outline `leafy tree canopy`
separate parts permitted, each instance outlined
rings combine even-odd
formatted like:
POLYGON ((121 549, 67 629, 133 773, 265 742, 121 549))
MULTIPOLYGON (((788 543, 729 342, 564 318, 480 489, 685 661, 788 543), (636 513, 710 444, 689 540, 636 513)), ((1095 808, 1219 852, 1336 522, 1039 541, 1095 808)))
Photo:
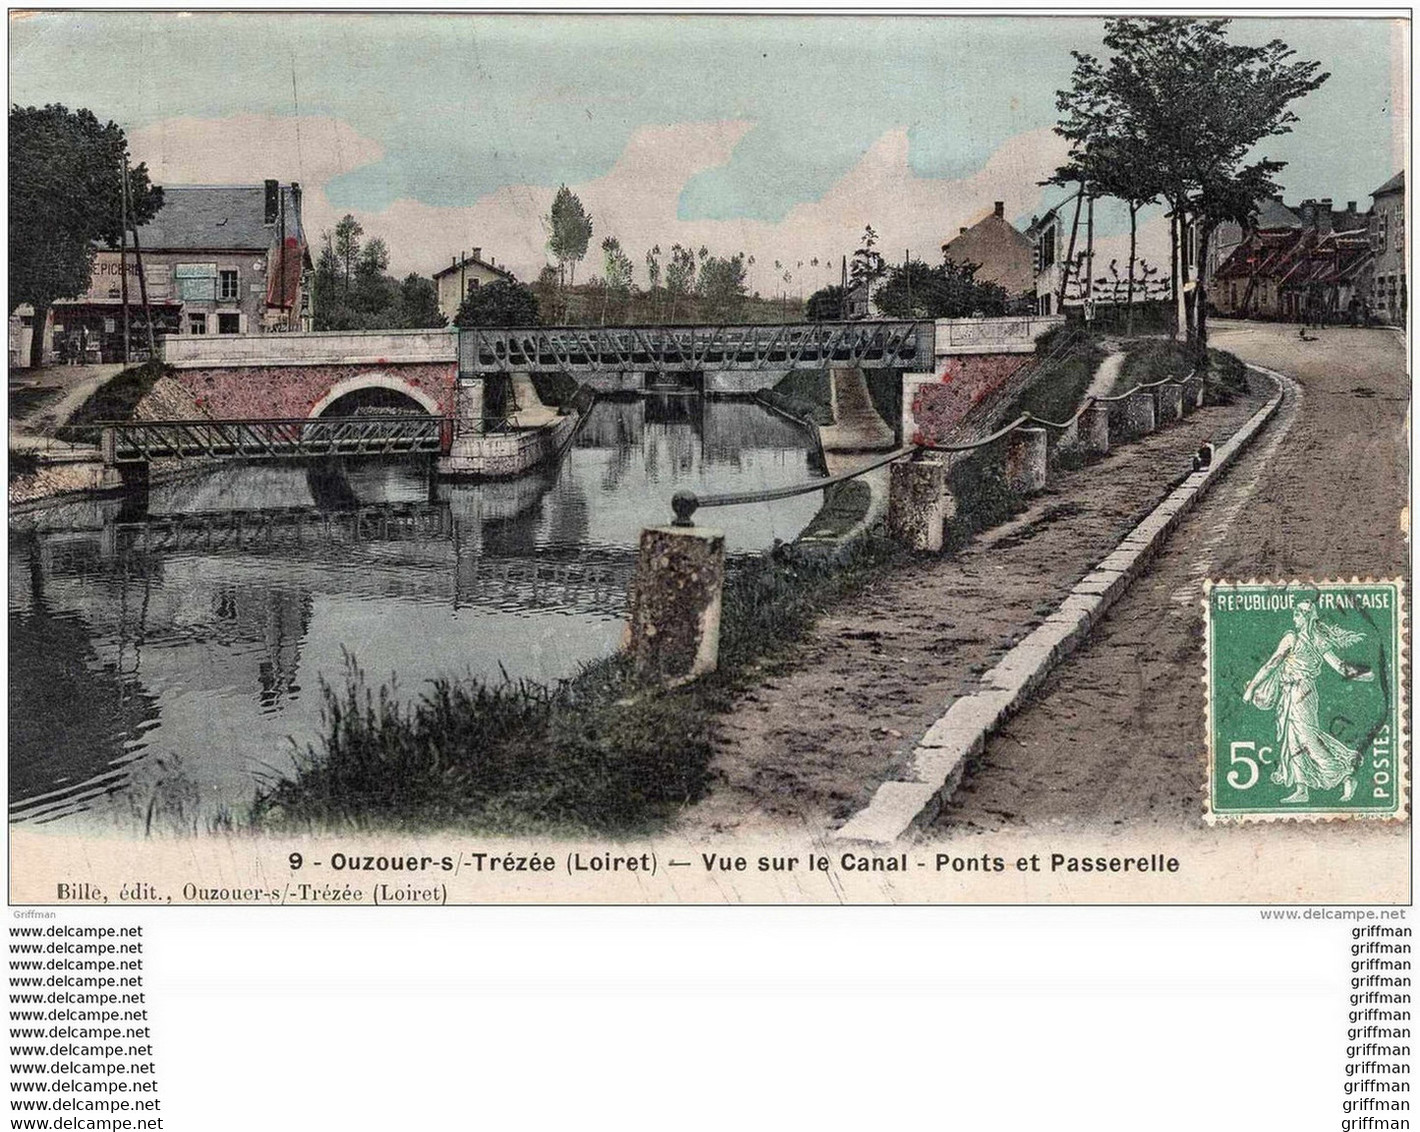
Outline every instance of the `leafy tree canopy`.
POLYGON ((830 285, 811 294, 806 302, 805 317, 811 322, 836 321, 843 319, 844 301, 844 288, 839 285, 830 285))
POLYGON ((539 303, 535 291, 513 278, 483 285, 468 292, 456 316, 455 324, 460 327, 505 327, 537 326, 539 321, 539 303))
MULTIPOLYGON (((9 250, 10 312, 24 302, 34 306, 36 327, 42 325, 54 300, 76 298, 88 288, 97 244, 118 245, 122 226, 122 190, 127 138, 114 122, 101 123, 89 109, 70 110, 57 103, 40 108, 12 106, 9 115, 9 250)), ((128 171, 131 224, 151 221, 163 204, 162 188, 151 185, 146 165, 140 164, 128 171)), ((43 334, 35 334, 31 364, 42 364, 43 334)))
POLYGON ((960 318, 978 315, 990 317, 1006 314, 1008 294, 999 284, 976 280, 975 275, 980 265, 945 260, 935 267, 918 260, 889 269, 886 280, 876 292, 875 303, 882 313, 894 318, 960 318))

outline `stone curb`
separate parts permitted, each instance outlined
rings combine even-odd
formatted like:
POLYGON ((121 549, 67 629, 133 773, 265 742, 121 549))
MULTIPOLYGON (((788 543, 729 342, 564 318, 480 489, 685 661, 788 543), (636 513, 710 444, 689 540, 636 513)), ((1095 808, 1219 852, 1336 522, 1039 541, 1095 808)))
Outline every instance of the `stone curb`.
POLYGON ((981 677, 983 687, 954 701, 917 744, 904 778, 882 783, 867 806, 828 836, 835 841, 881 844, 892 843, 914 828, 930 823, 957 787, 968 761, 981 753, 989 737, 1027 703, 1048 674, 1086 638, 1095 623, 1144 571, 1165 540, 1275 413, 1284 400, 1290 379, 1259 366, 1247 367, 1276 383, 1279 391, 1215 451, 1210 467, 1190 474, 1119 543, 1113 552, 1077 583, 1063 603, 981 677))

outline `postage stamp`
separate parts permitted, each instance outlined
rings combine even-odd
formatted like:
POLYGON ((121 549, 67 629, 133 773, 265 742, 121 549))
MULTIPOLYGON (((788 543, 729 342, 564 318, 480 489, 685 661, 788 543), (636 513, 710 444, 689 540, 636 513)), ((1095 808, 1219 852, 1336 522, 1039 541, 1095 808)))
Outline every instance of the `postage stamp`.
POLYGON ((1208 691, 1208 747, 1207 815, 1208 821, 1404 817, 1407 779, 1403 707, 1403 592, 1400 580, 1360 581, 1208 583, 1206 594, 1206 656, 1208 691))

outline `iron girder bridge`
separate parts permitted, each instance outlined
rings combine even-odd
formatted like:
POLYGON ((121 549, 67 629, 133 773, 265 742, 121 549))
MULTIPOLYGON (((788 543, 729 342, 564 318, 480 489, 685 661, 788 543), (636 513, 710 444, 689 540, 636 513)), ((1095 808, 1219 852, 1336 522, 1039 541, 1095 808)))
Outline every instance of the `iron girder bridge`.
POLYGON ((215 419, 107 422, 103 427, 104 459, 109 464, 144 463, 160 458, 242 457, 247 459, 433 453, 446 452, 452 433, 452 420, 436 415, 396 415, 230 420, 215 419))
POLYGON ((459 373, 470 376, 492 372, 582 372, 637 370, 684 373, 711 370, 773 370, 826 365, 833 362, 876 368, 931 369, 934 355, 934 323, 928 320, 804 323, 800 324, 489 328, 464 328, 459 335, 459 373))

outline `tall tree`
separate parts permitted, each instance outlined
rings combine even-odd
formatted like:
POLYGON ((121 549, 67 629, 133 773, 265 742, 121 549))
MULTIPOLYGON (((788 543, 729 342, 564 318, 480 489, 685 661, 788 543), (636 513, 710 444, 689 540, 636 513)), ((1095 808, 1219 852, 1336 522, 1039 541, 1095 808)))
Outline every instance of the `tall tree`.
POLYGON ((1329 78, 1316 62, 1302 61, 1279 39, 1257 47, 1232 42, 1228 37, 1229 20, 1149 17, 1106 20, 1103 43, 1111 55, 1106 64, 1087 54, 1079 54, 1071 92, 1061 92, 1067 103, 1075 92, 1095 123, 1104 123, 1094 136, 1107 140, 1112 130, 1129 142, 1128 155, 1143 155, 1181 236, 1177 255, 1179 322, 1200 345, 1206 340, 1206 321, 1196 315, 1206 306, 1206 264, 1199 254, 1199 278, 1193 303, 1184 298, 1189 288, 1188 243, 1202 252, 1219 224, 1231 219, 1247 224, 1255 212, 1257 197, 1278 191, 1273 177, 1285 164, 1253 153, 1266 138, 1288 133, 1297 118, 1290 105, 1329 78))
POLYGON ((609 300, 614 296, 622 302, 629 296, 633 279, 633 264, 622 248, 618 239, 609 235, 602 242, 604 277, 604 290, 601 322, 605 325, 609 300))
POLYGON ((672 246, 669 260, 665 271, 666 287, 671 303, 670 317, 673 322, 676 316, 678 303, 696 290, 698 267, 695 254, 688 248, 678 243, 672 246))
POLYGON ((870 223, 865 229, 860 246, 853 254, 849 267, 849 278, 854 287, 863 286, 866 291, 865 299, 871 300, 874 286, 887 274, 887 268, 884 258, 875 248, 879 238, 870 223))
POLYGON ((340 280, 344 292, 348 295, 354 282, 356 269, 360 261, 362 245, 363 228, 351 214, 346 214, 335 226, 333 237, 333 249, 340 271, 340 280))
POLYGON ((747 271, 746 257, 742 252, 730 257, 707 256, 700 268, 699 292, 706 304, 706 313, 710 318, 728 320, 737 317, 742 309, 743 301, 748 292, 746 277, 747 271))
MULTIPOLYGON (((56 103, 41 108, 12 106, 9 115, 9 242, 10 314, 21 304, 28 303, 34 309, 31 366, 43 365, 44 327, 54 301, 79 297, 88 288, 97 244, 118 245, 122 226, 122 185, 127 152, 124 131, 113 122, 103 123, 88 109, 72 111, 56 103)), ((128 170, 130 224, 151 221, 163 204, 162 188, 151 185, 146 165, 140 164, 128 170)))
POLYGON ((549 234, 548 247, 564 272, 569 286, 575 285, 575 267, 585 256, 593 231, 593 221, 580 200, 564 183, 559 188, 545 222, 549 234))

